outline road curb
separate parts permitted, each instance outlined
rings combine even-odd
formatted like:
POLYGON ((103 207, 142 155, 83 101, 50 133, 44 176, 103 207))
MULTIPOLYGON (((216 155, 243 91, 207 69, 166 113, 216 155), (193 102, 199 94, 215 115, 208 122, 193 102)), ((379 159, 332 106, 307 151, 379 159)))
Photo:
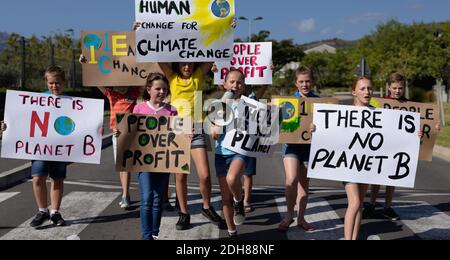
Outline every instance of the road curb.
POLYGON ((450 149, 442 146, 436 145, 435 146, 433 151, 433 155, 442 159, 450 162, 450 149))
MULTIPOLYGON (((1 173, 0 174, 0 191, 7 189, 19 183, 26 181, 26 180, 31 178, 31 161, 20 166, 5 172, 1 173)), ((102 140, 102 149, 103 149, 112 145, 112 134, 107 134, 109 135, 104 136, 102 140)))

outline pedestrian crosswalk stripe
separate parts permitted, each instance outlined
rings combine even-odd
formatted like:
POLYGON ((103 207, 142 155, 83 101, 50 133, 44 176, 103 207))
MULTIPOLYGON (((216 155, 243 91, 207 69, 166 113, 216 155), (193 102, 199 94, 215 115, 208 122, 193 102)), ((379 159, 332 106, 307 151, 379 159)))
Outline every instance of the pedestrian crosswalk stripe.
POLYGON ((7 192, 3 193, 0 193, 0 203, 9 199, 19 194, 21 192, 7 192))
POLYGON ((54 227, 47 221, 39 230, 32 228, 29 224, 33 218, 30 219, 0 238, 0 240, 66 240, 67 238, 77 236, 107 208, 120 194, 116 192, 72 192, 64 197, 62 202, 61 211, 68 225, 64 227, 54 227))
MULTIPOLYGON (((188 194, 188 207, 191 218, 191 229, 183 231, 178 231, 175 227, 178 220, 178 213, 174 212, 164 212, 162 218, 159 239, 162 240, 201 240, 210 239, 217 240, 220 236, 220 231, 217 225, 212 223, 200 213, 203 206, 203 200, 199 194, 188 194)), ((222 210, 221 199, 221 195, 211 197, 211 203, 219 215, 221 215, 222 210)))
POLYGON ((393 208, 400 217, 402 222, 418 236, 422 239, 427 240, 445 240, 450 239, 450 216, 436 208, 425 202, 411 201, 395 201, 393 208))
MULTIPOLYGON (((296 217, 294 222, 286 233, 288 240, 312 240, 316 239, 321 240, 338 240, 342 238, 344 232, 343 229, 343 223, 341 219, 330 205, 327 200, 320 198, 310 198, 307 207, 305 215, 305 220, 316 228, 316 230, 311 232, 307 232, 297 227, 296 217)), ((276 198, 277 208, 283 220, 287 211, 286 201, 285 197, 276 198)))

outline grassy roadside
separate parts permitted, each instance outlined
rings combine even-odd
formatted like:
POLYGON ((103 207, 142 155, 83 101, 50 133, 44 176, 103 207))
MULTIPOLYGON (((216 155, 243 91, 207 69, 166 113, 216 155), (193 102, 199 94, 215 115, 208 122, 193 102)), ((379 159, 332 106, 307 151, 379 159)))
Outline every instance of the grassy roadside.
POLYGON ((442 129, 438 136, 437 140, 437 144, 445 147, 450 148, 450 103, 444 103, 445 115, 446 126, 442 129))

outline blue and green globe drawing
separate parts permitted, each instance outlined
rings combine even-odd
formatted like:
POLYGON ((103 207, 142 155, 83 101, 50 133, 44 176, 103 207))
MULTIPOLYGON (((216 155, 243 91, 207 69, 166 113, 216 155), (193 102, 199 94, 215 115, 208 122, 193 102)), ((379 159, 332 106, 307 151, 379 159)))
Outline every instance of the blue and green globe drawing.
POLYGON ((97 35, 93 34, 88 34, 90 35, 86 35, 83 41, 85 46, 89 51, 90 47, 90 46, 94 46, 95 50, 99 50, 102 45, 102 41, 97 35))
POLYGON ((230 13, 231 9, 231 7, 227 0, 215 0, 212 5, 211 8, 212 13, 217 17, 222 18, 228 17, 230 13))
POLYGON ((286 133, 293 133, 296 131, 300 128, 300 119, 298 116, 296 108, 291 102, 283 102, 280 106, 281 115, 280 122, 280 128, 281 132, 286 133))
POLYGON ((54 127, 56 132, 61 135, 63 136, 67 136, 74 132, 75 128, 75 124, 73 120, 70 118, 66 116, 61 116, 55 120, 54 127))
POLYGON ((284 120, 288 120, 292 119, 295 115, 295 108, 293 104, 289 102, 285 102, 281 104, 282 119, 284 120))

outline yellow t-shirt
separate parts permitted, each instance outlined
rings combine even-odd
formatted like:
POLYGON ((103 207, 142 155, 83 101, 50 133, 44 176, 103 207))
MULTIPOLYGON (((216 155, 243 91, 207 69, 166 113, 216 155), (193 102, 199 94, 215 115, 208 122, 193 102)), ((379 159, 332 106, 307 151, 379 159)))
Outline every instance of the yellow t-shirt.
POLYGON ((174 73, 169 79, 171 95, 171 105, 177 109, 179 117, 185 117, 193 119, 197 122, 201 122, 203 117, 202 108, 201 106, 198 108, 200 112, 200 118, 194 118, 194 105, 196 101, 200 104, 202 103, 200 96, 196 97, 195 92, 198 91, 203 91, 205 83, 203 73, 201 68, 197 68, 189 81, 183 80, 178 74, 174 73))

